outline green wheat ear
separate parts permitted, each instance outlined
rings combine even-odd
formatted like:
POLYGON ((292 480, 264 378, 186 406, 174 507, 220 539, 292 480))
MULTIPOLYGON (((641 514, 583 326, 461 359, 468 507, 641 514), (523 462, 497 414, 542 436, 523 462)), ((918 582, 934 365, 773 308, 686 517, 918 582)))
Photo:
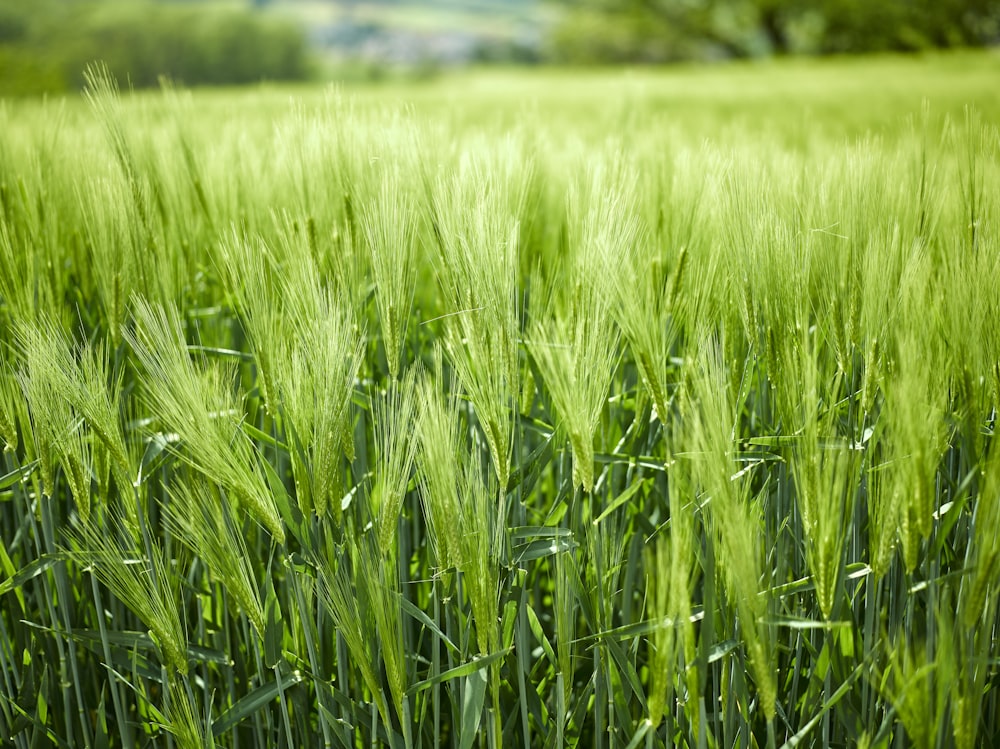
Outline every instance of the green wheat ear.
POLYGON ((537 366, 559 423, 570 442, 573 458, 573 483, 589 493, 593 487, 593 443, 619 361, 619 331, 613 320, 618 297, 624 290, 615 288, 609 268, 620 266, 629 244, 635 239, 636 228, 628 212, 622 184, 596 167, 587 180, 574 187, 569 196, 569 233, 575 253, 571 261, 549 279, 539 284, 542 298, 548 298, 548 305, 536 312, 529 330, 528 349, 537 366))
POLYGON ((292 447, 291 461, 299 508, 305 515, 332 513, 339 525, 341 513, 340 500, 343 494, 341 467, 343 457, 353 460, 353 439, 351 425, 351 397, 362 361, 364 331, 358 331, 333 290, 323 280, 316 262, 303 245, 286 232, 274 248, 260 237, 247 240, 233 234, 224 245, 224 261, 228 284, 251 340, 268 409, 280 422, 292 447))
POLYGON ((574 302, 577 312, 553 311, 532 324, 528 348, 540 372, 544 389, 551 400, 559 426, 569 439, 573 457, 573 484, 589 493, 593 487, 593 444, 599 420, 606 401, 617 362, 618 334, 611 326, 601 296, 585 286, 580 290, 579 299, 574 302))
POLYGON ((460 477, 460 494, 463 499, 461 505, 458 568, 471 605, 480 655, 487 655, 496 651, 499 646, 498 608, 500 581, 498 539, 496 528, 498 512, 495 487, 490 485, 474 452, 464 462, 464 469, 460 477))
POLYGON ((5 441, 3 452, 14 452, 20 447, 20 438, 18 424, 26 422, 26 416, 23 412, 25 404, 23 392, 19 386, 16 376, 7 361, 0 361, 0 438, 5 441))
POLYGON ((505 488, 510 474, 514 431, 514 415, 519 392, 519 360, 520 316, 517 275, 519 253, 518 212, 522 201, 520 180, 505 173, 511 164, 505 160, 496 164, 464 159, 452 180, 441 180, 431 201, 430 211, 437 245, 436 270, 448 306, 444 321, 444 349, 476 413, 477 420, 487 440, 498 485, 505 488))
POLYGON ((22 326, 17 333, 25 367, 17 375, 30 412, 33 440, 40 459, 44 491, 51 497, 55 496, 55 465, 61 466, 81 516, 85 521, 89 517, 91 506, 92 448, 89 432, 74 406, 81 403, 81 388, 76 375, 76 366, 65 335, 53 323, 44 323, 37 326, 22 326))
POLYGON ((175 538, 190 549, 208 568, 213 578, 221 583, 240 609, 246 614, 261 638, 265 632, 265 617, 253 563, 233 508, 220 492, 198 477, 190 477, 185 481, 177 481, 170 489, 169 500, 163 502, 168 527, 175 538))
POLYGON ((375 477, 372 489, 372 514, 376 521, 379 549, 383 555, 387 555, 395 538, 400 513, 416 455, 418 442, 413 433, 416 421, 418 403, 416 393, 417 367, 411 367, 400 381, 390 380, 387 393, 376 393, 372 395, 372 400, 375 458, 375 477))
POLYGON ((172 735, 181 749, 215 749, 215 738, 211 729, 211 723, 202 716, 190 688, 186 684, 187 676, 183 679, 170 679, 170 706, 161 727, 172 735))
POLYGON ((930 746, 938 728, 938 722, 941 717, 932 687, 934 671, 934 664, 927 654, 926 643, 915 640, 909 635, 899 631, 896 641, 892 647, 887 647, 887 674, 882 680, 888 695, 899 714, 900 720, 914 746, 930 746))
POLYGON ((407 189, 407 184, 398 172, 392 171, 383 175, 375 198, 362 206, 359 218, 363 236, 368 249, 375 290, 375 299, 390 375, 394 379, 399 378, 404 342, 415 290, 415 252, 416 248, 415 205, 407 189))
POLYGON ((255 519, 268 529, 279 543, 284 543, 284 528, 268 486, 256 467, 254 449, 240 428, 237 409, 227 381, 232 379, 216 367, 197 371, 188 353, 178 311, 172 307, 155 307, 141 300, 134 300, 136 328, 122 332, 148 376, 142 396, 150 409, 163 423, 177 432, 185 443, 178 453, 179 457, 208 478, 221 484, 245 504, 255 519))
POLYGON ((854 453, 837 434, 836 425, 830 417, 823 418, 819 413, 823 386, 818 358, 822 353, 822 346, 805 331, 798 336, 789 336, 783 353, 782 369, 785 375, 781 390, 783 419, 798 436, 793 449, 792 474, 794 478, 795 496, 801 519, 807 564, 814 581, 821 613, 826 620, 830 619, 844 572, 844 543, 850 532, 860 473, 854 453))
POLYGON ((416 459, 418 469, 421 502, 427 523, 428 541, 437 570, 441 572, 457 567, 461 558, 459 526, 455 521, 461 514, 459 451, 461 425, 458 413, 458 399, 454 394, 448 401, 440 391, 441 353, 439 348, 436 352, 435 376, 426 375, 419 386, 419 411, 416 426, 420 447, 416 459))
MULTIPOLYGON (((28 375, 40 380, 29 387, 37 408, 46 408, 39 399, 46 390, 69 406, 75 420, 71 428, 62 430, 56 451, 82 515, 86 518, 90 510, 92 477, 98 481, 98 497, 106 497, 109 486, 108 474, 112 472, 123 496, 131 495, 130 467, 120 415, 122 372, 113 373, 109 353, 103 341, 76 346, 58 325, 49 320, 20 328, 18 334, 25 361, 29 369, 28 375)), ((51 403, 49 421, 66 417, 65 408, 51 403)), ((135 526, 135 513, 129 503, 127 511, 135 526)), ((43 428, 42 441, 49 440, 43 428)))
POLYGON ((610 309, 630 348, 644 385, 650 396, 661 421, 667 419, 669 359, 680 331, 679 314, 680 291, 689 254, 686 246, 679 247, 673 270, 669 271, 659 254, 665 249, 656 246, 647 228, 635 213, 637 199, 637 176, 624 154, 613 154, 618 166, 617 171, 596 171, 592 177, 591 194, 605 193, 613 197, 599 203, 596 220, 588 223, 582 241, 591 245, 594 258, 592 262, 609 281, 604 289, 610 309))
POLYGON ((81 523, 70 532, 71 546, 67 553, 72 560, 82 568, 88 569, 148 627, 162 653, 165 662, 182 674, 188 674, 187 643, 181 621, 175 576, 164 562, 162 549, 154 542, 147 540, 148 553, 137 548, 130 533, 126 531, 121 519, 112 511, 105 514, 102 522, 81 523))
POLYGON ((257 367, 257 382, 264 404, 272 415, 280 411, 280 394, 275 383, 276 371, 287 358, 287 341, 291 333, 286 315, 274 314, 280 307, 280 294, 275 276, 277 263, 269 246, 259 237, 244 237, 235 230, 224 236, 220 244, 220 274, 224 280, 230 297, 248 336, 257 367))

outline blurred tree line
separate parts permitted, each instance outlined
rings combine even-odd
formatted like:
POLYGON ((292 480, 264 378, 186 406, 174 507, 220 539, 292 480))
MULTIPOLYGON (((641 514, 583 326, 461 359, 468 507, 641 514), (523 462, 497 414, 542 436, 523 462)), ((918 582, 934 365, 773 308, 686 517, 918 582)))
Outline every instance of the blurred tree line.
POLYGON ((82 86, 84 66, 95 60, 103 60, 118 79, 138 88, 157 85, 161 75, 185 85, 225 85, 259 81, 304 79, 310 71, 303 30, 237 6, 141 0, 0 0, 0 96, 74 90, 82 86))
POLYGON ((1000 0, 550 0, 567 11, 550 39, 550 55, 561 62, 662 62, 674 60, 744 57, 792 54, 831 54, 888 51, 916 51, 934 48, 989 45, 1000 42, 1000 0))

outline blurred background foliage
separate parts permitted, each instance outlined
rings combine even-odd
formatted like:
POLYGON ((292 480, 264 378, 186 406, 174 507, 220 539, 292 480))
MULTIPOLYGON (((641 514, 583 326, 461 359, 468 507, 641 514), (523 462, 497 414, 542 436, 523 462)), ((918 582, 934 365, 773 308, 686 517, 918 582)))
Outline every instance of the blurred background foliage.
POLYGON ((702 61, 774 56, 916 51, 1000 44, 1000 0, 0 0, 0 96, 79 90, 85 64, 104 59, 114 76, 134 87, 156 86, 162 75, 182 85, 228 85, 267 80, 344 79, 353 70, 374 78, 400 68, 425 72, 467 63, 596 65, 601 64, 652 64, 688 60, 702 61))
POLYGON ((744 58, 770 55, 866 53, 891 51, 908 52, 939 48, 995 45, 1000 39, 1000 3, 995 0, 559 0, 559 4, 569 9, 552 33, 550 56, 561 61, 582 63, 637 62, 651 63, 695 59, 744 58))
POLYGON ((117 79, 138 88, 156 85, 162 76, 184 85, 215 85, 248 83, 263 80, 298 80, 311 74, 304 30, 295 21, 277 19, 254 12, 248 5, 142 0, 0 0, 0 96, 81 89, 85 64, 103 59, 117 79))

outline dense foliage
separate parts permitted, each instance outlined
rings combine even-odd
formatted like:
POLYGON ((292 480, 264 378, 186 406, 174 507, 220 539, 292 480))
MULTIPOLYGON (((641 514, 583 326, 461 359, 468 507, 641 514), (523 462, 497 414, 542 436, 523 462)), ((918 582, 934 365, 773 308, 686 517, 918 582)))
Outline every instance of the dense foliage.
POLYGON ((0 95, 50 93, 82 88, 84 66, 96 60, 102 60, 118 78, 137 88, 156 86, 162 76, 187 85, 239 84, 264 80, 295 80, 305 78, 309 71, 305 36, 299 28, 232 6, 207 6, 134 0, 127 2, 52 0, 0 0, 0 95))
POLYGON ((567 11, 553 32, 549 51, 557 59, 578 62, 661 62, 670 60, 759 56, 771 54, 820 54, 886 51, 917 51, 938 48, 1000 44, 1000 2, 992 0, 753 0, 552 0, 567 11))
POLYGON ((983 746, 997 743, 1000 445, 994 437, 1000 381, 1000 158, 994 58, 969 56, 667 74, 464 78, 403 93, 390 87, 288 101, 288 92, 118 94, 105 74, 93 76, 87 99, 0 105, 0 632, 0 735, 16 747, 40 746, 688 746, 983 746))

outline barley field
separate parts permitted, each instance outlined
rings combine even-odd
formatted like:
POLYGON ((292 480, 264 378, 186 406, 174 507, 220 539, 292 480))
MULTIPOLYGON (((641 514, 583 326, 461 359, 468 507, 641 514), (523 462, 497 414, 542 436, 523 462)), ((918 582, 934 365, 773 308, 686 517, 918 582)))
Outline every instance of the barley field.
POLYGON ((978 747, 1000 742, 1000 444, 994 439, 1000 386, 1000 55, 978 54, 628 71, 462 73, 417 85, 128 93, 96 67, 81 98, 0 102, 0 739, 14 747, 642 747, 978 747))

